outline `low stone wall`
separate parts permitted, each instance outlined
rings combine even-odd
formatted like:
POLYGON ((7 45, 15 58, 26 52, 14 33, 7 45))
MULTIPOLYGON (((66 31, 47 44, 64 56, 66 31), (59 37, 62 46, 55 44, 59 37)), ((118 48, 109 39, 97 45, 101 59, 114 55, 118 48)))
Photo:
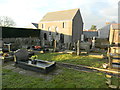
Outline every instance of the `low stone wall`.
POLYGON ((3 43, 11 43, 11 48, 25 48, 29 46, 38 45, 40 45, 40 39, 38 38, 3 38, 3 43))

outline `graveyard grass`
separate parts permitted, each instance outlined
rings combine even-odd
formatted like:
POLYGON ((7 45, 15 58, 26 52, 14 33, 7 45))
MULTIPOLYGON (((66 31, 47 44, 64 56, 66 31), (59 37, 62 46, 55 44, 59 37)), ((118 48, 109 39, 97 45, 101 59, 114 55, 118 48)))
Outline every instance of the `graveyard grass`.
MULTIPOLYGON (((5 88, 108 88, 108 87, 105 82, 107 80, 104 73, 90 72, 83 72, 71 69, 69 69, 59 66, 58 68, 57 66, 55 70, 59 70, 61 71, 56 74, 49 74, 45 75, 45 77, 48 76, 53 77, 49 79, 48 80, 44 78, 40 77, 36 77, 32 75, 23 75, 16 72, 11 71, 13 70, 3 69, 2 82, 2 87, 5 88)), ((90 66, 100 67, 101 64, 105 62, 104 60, 96 58, 92 58, 87 56, 78 56, 70 54, 66 54, 52 53, 47 53, 43 54, 39 54, 38 57, 39 59, 53 61, 69 63, 76 64, 80 64, 90 66)), ((117 76, 112 79, 114 80, 118 80, 117 76)), ((118 81, 114 81, 116 82, 118 81)), ((118 83, 114 83, 116 84, 118 83)))
POLYGON ((85 55, 83 56, 84 55, 78 56, 73 54, 69 54, 55 53, 45 53, 43 54, 38 54, 38 59, 50 61, 54 61, 58 62, 67 63, 79 65, 84 65, 93 67, 102 68, 102 64, 105 63, 109 62, 108 61, 107 59, 103 59, 92 57, 86 55, 85 57, 85 55))
POLYGON ((104 74, 100 73, 96 73, 84 72, 79 72, 72 69, 69 69, 61 67, 62 73, 61 71, 58 75, 54 75, 53 74, 52 79, 48 80, 44 80, 43 78, 23 75, 15 72, 10 71, 12 70, 3 69, 3 73, 6 75, 3 75, 3 83, 2 85, 3 89, 6 88, 107 88, 107 85, 105 83, 106 79, 104 74))

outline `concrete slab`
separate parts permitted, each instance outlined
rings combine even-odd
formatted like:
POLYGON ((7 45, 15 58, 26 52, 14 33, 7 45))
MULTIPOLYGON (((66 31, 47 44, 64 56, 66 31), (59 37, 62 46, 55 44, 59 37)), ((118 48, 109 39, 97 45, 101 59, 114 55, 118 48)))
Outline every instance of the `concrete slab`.
POLYGON ((22 75, 29 76, 42 78, 47 81, 52 79, 54 75, 57 75, 63 71, 58 67, 60 66, 58 66, 55 68, 56 69, 51 72, 47 74, 44 74, 37 72, 27 70, 17 67, 14 66, 14 63, 9 63, 11 64, 7 63, 7 65, 3 66, 3 69, 8 69, 13 71, 14 72, 18 73, 22 75))

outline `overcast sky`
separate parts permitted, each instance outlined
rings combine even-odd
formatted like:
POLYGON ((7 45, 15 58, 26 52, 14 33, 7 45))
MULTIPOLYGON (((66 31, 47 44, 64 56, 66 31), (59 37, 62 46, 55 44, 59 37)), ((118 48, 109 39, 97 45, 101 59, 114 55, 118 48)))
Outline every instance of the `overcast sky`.
POLYGON ((90 25, 97 25, 98 28, 103 27, 101 26, 105 25, 105 22, 116 21, 117 23, 118 19, 118 1, 120 0, 0 0, 0 16, 7 16, 11 17, 16 23, 18 28, 19 27, 23 27, 28 25, 32 22, 38 23, 47 12, 51 12, 55 11, 71 9, 78 8, 80 8, 80 12, 81 12, 84 23, 84 29, 88 29, 92 26, 90 25))

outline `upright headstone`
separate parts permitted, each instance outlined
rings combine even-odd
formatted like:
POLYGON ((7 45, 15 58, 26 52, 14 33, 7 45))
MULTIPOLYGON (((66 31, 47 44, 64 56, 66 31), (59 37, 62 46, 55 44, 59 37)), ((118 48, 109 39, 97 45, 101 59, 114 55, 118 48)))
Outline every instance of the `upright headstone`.
POLYGON ((68 48, 70 51, 70 44, 72 43, 68 43, 68 48))
POLYGON ((81 37, 81 42, 84 42, 84 34, 82 34, 81 37))
POLYGON ((69 49, 68 48, 68 43, 65 43, 65 50, 69 49))
POLYGON ((0 52, 2 50, 3 42, 1 38, 0 41, 0 52))
POLYGON ((61 41, 59 40, 58 42, 59 50, 63 49, 62 48, 61 41))
POLYGON ((77 46, 77 55, 80 55, 80 41, 78 39, 77 46))
POLYGON ((45 42, 44 37, 42 41, 42 45, 44 48, 45 42))
POLYGON ((55 39, 54 41, 54 47, 53 48, 55 49, 53 49, 55 53, 57 45, 57 43, 55 39))
POLYGON ((20 50, 17 50, 15 54, 16 60, 18 60, 19 62, 19 60, 23 61, 27 61, 29 58, 29 54, 27 50, 23 49, 18 49, 20 50))
POLYGON ((70 50, 72 50, 72 43, 70 43, 70 50))
POLYGON ((11 44, 8 44, 8 50, 10 53, 11 49, 11 44))
POLYGON ((74 49, 75 51, 77 47, 75 46, 77 46, 75 41, 74 43, 74 49))
POLYGON ((95 48, 95 37, 93 37, 92 44, 92 49, 95 48))

